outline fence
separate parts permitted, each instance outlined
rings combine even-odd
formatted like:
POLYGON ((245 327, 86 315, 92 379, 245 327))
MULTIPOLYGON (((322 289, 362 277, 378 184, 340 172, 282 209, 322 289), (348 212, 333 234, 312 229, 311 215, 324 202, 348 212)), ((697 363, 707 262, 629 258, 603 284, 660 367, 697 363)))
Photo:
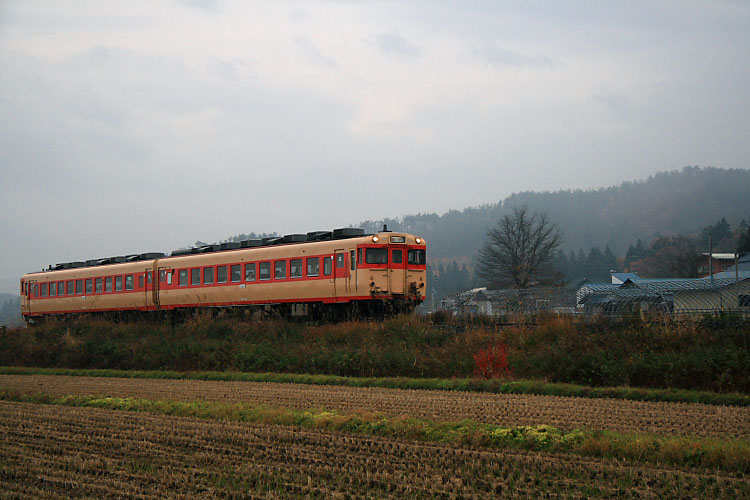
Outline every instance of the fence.
POLYGON ((635 314, 652 314, 669 315, 674 317, 711 314, 730 313, 750 319, 750 278, 741 280, 704 278, 700 279, 641 279, 620 284, 586 284, 579 287, 508 289, 491 290, 480 288, 445 297, 441 302, 441 308, 459 315, 473 314, 492 316, 501 316, 545 313, 550 314, 597 314, 612 315, 635 314))

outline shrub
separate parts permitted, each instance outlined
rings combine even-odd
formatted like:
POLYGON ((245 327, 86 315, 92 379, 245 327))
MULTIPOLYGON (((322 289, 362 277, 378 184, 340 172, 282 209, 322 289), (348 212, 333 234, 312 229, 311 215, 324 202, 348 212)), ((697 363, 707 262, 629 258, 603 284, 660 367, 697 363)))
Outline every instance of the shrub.
POLYGON ((487 349, 480 349, 479 353, 472 355, 475 362, 474 376, 487 379, 498 378, 508 378, 512 376, 512 371, 508 362, 508 349, 506 345, 501 343, 487 346, 487 349))

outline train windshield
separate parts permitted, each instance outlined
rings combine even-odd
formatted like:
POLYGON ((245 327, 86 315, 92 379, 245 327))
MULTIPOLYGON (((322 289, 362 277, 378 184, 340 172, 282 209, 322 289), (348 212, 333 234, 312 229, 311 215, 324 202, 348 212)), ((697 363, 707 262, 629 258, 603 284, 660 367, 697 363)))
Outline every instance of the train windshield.
POLYGON ((366 264, 388 264, 388 255, 387 248, 366 248, 366 264))

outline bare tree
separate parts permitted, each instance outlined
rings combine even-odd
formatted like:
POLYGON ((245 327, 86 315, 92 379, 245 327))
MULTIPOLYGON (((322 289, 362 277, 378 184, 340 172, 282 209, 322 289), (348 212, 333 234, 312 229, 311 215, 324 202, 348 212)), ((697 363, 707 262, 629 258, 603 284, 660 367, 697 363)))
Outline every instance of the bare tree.
POLYGON ((478 256, 478 275, 487 280, 489 288, 526 288, 531 286, 556 284, 562 282, 562 274, 552 266, 553 257, 562 240, 562 234, 556 224, 552 223, 544 213, 530 213, 527 206, 513 208, 513 213, 502 217, 495 228, 488 231, 488 239, 478 256))

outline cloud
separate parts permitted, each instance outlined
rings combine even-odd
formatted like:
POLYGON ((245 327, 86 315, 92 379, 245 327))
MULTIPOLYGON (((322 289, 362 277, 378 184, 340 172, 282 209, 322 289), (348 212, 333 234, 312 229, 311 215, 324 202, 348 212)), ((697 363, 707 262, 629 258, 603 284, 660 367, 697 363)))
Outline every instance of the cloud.
POLYGON ((389 33, 383 33, 375 36, 373 41, 371 42, 384 53, 388 55, 412 58, 420 56, 421 52, 420 48, 413 44, 403 37, 397 34, 389 33))
POLYGON ((306 37, 295 37, 293 40, 297 47, 301 49, 302 53, 308 62, 319 67, 329 69, 338 69, 338 66, 334 60, 321 52, 316 45, 312 43, 310 39, 306 37))
POLYGON ((220 0, 177 0, 178 3, 184 6, 200 10, 207 12, 218 12, 220 8, 220 0))
POLYGON ((603 105, 608 109, 615 113, 616 115, 621 116, 628 114, 630 106, 628 97, 622 94, 616 93, 606 93, 600 94, 596 93, 592 97, 595 101, 603 105))
POLYGON ((483 44, 480 48, 475 50, 476 54, 490 64, 497 66, 510 66, 518 68, 525 67, 544 67, 551 68, 555 66, 551 58, 543 55, 531 55, 515 50, 497 47, 495 44, 483 44))

